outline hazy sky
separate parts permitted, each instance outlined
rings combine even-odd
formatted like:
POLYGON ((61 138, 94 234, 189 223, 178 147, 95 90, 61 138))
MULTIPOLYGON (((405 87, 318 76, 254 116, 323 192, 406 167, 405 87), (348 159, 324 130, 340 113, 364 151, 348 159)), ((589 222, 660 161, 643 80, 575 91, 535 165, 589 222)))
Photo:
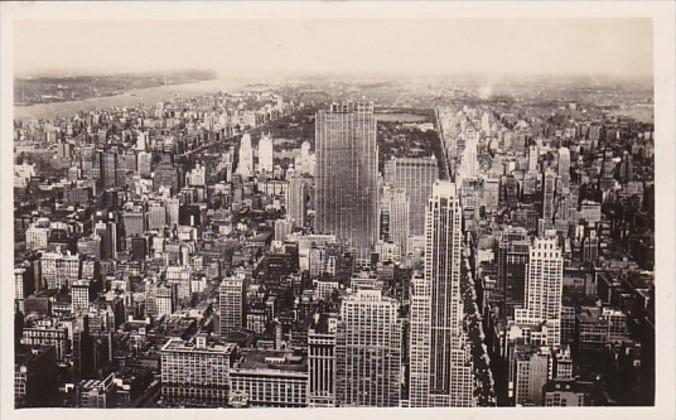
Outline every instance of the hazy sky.
POLYGON ((247 72, 324 73, 362 72, 408 74, 483 73, 518 73, 607 74, 629 76, 647 76, 653 73, 652 25, 649 19, 591 19, 420 19, 402 20, 384 19, 240 20, 126 21, 22 21, 15 24, 15 68, 18 75, 55 70, 71 72, 96 71, 137 71, 194 68, 214 70, 225 75, 239 75, 247 72))

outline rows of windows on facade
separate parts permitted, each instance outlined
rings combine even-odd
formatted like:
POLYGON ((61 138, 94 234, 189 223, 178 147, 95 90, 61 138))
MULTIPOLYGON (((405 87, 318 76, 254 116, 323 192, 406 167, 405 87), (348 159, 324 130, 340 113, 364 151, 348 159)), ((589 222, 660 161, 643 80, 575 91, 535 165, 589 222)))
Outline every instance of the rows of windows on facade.
POLYGON ((14 124, 18 160, 15 166, 15 406, 118 407, 393 407, 560 406, 650 404, 654 387, 654 319, 651 215, 654 190, 650 176, 652 131, 638 123, 612 122, 575 113, 577 120, 533 125, 496 106, 437 107, 432 117, 438 143, 434 156, 382 155, 376 110, 370 101, 317 106, 272 95, 233 97, 221 94, 196 100, 174 100, 153 106, 89 112, 49 122, 14 124), (296 126, 310 113, 312 133, 292 153, 278 148, 277 129, 296 126))

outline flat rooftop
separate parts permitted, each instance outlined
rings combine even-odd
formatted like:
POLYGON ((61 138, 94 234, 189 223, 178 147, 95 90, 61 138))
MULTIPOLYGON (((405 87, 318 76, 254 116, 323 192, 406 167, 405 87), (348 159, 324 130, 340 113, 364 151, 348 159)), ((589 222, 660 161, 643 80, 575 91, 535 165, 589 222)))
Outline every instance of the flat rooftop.
POLYGON ((244 349, 241 353, 242 358, 239 361, 239 369, 263 369, 276 370, 282 372, 301 372, 305 373, 307 370, 307 358, 301 355, 295 355, 291 352, 286 351, 256 350, 248 351, 244 349))
POLYGON ((237 345, 233 343, 217 344, 209 343, 204 347, 197 347, 194 342, 186 342, 180 338, 172 338, 163 346, 161 351, 188 352, 196 352, 218 354, 230 354, 236 349, 237 345))

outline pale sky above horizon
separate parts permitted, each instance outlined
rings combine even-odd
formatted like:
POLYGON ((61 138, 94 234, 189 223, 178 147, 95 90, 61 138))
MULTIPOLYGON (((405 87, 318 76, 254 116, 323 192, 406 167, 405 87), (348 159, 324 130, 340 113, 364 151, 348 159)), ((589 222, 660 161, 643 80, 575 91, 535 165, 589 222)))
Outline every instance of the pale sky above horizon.
POLYGON ((413 75, 457 73, 566 74, 603 74, 636 77, 651 76, 653 71, 653 39, 651 19, 590 18, 586 19, 494 19, 490 18, 476 19, 262 19, 221 20, 64 20, 16 21, 14 37, 15 74, 20 75, 57 71, 78 73, 194 69, 209 69, 224 75, 245 75, 250 72, 311 73, 387 73, 413 75))

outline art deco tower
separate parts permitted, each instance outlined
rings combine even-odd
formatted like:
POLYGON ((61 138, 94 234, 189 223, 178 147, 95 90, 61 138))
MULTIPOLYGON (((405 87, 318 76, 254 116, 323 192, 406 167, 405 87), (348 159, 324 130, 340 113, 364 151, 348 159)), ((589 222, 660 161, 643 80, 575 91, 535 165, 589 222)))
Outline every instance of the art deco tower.
POLYGON ((455 185, 449 182, 436 182, 433 187, 432 195, 428 203, 426 222, 425 277, 430 284, 431 290, 431 352, 430 359, 431 393, 445 393, 449 391, 450 353, 452 348, 458 348, 462 327, 463 312, 460 288, 461 258, 462 241, 461 220, 462 211, 455 185))
POLYGON ((473 404, 473 383, 472 368, 464 348, 465 338, 463 330, 463 309, 460 285, 462 256, 462 212, 458 191, 453 183, 446 181, 437 181, 432 188, 432 194, 428 201, 425 222, 425 265, 423 277, 414 277, 411 283, 410 356, 410 383, 409 406, 414 407, 469 406, 473 404))
POLYGON ((526 269, 526 280, 524 297, 525 303, 525 308, 517 310, 515 316, 517 322, 535 324, 545 321, 550 332, 548 339, 548 346, 556 347, 560 346, 560 318, 562 302, 563 256, 554 230, 548 230, 543 237, 539 237, 534 239, 529 249, 528 265, 526 269))
POLYGON ((239 155, 239 160, 237 168, 237 173, 241 175, 245 178, 252 176, 254 171, 253 152, 250 135, 247 133, 243 134, 240 142, 239 155))

